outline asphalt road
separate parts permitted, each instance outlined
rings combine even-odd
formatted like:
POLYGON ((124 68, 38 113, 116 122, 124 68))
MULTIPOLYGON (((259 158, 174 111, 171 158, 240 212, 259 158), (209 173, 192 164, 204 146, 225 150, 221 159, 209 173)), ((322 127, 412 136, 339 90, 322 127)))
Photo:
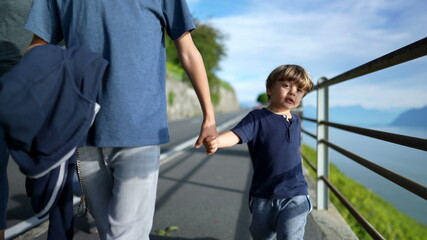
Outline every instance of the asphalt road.
MULTIPOLYGON (((205 185, 212 189, 222 189, 229 194, 243 194, 246 184, 247 179, 239 180, 245 182, 242 187, 233 187, 236 183, 236 179, 228 175, 226 176, 206 173, 201 175, 202 179, 206 175, 207 182, 197 182, 186 184, 185 182, 200 174, 199 169, 203 169, 203 165, 214 161, 204 161, 212 158, 206 156, 203 149, 197 149, 191 148, 182 152, 177 156, 167 158, 168 162, 162 165, 160 172, 159 189, 156 213, 156 217, 153 230, 164 228, 170 225, 177 225, 180 229, 177 233, 191 235, 189 231, 194 233, 194 228, 190 231, 187 225, 196 226, 200 231, 204 232, 205 227, 226 223, 229 227, 228 220, 215 217, 214 222, 203 224, 202 219, 198 219, 193 216, 189 219, 179 215, 176 210, 180 209, 184 213, 191 213, 195 207, 201 207, 212 208, 209 203, 214 199, 208 198, 209 194, 203 193, 196 193, 193 188, 205 185), (169 208, 177 208, 168 202, 175 198, 175 203, 179 203, 185 204, 174 210, 169 208), (190 191, 181 197, 182 190, 190 191), (197 204, 187 200, 190 199, 197 200, 197 204), (196 198, 201 196, 205 197, 199 200, 196 198), (190 193, 195 192, 194 198, 190 193), (182 176, 175 176, 181 172, 182 176), (189 174, 182 171, 190 171, 189 174), (194 223, 200 223, 200 226, 194 223)), ((25 192, 25 177, 20 172, 17 166, 13 160, 9 159, 8 169, 9 189, 9 198, 7 214, 8 220, 7 224, 8 228, 21 223, 34 215, 25 192)), ((198 135, 202 118, 200 117, 181 119, 182 120, 171 121, 169 127, 171 140, 170 143, 162 145, 162 153, 170 151, 184 142, 198 135)), ((74 239, 99 239, 98 235, 87 233, 88 226, 87 219, 76 219, 76 230, 74 239)), ((36 239, 41 240, 46 239, 46 234, 43 232, 47 225, 44 224, 26 235, 20 235, 19 239, 36 239)), ((218 126, 238 116, 242 116, 246 111, 241 112, 217 114, 216 119, 218 126)), ((233 174, 235 167, 239 168, 240 164, 237 166, 229 166, 224 169, 217 169, 218 173, 228 171, 233 174)), ((237 155, 242 155, 246 156, 246 148, 244 147, 237 152, 232 151, 232 156, 237 155)), ((207 217, 212 216, 211 213, 202 211, 196 215, 207 217)), ((221 205, 227 203, 229 199, 226 197, 220 197, 221 205)), ((153 235, 152 239, 162 239, 164 238, 153 235)), ((217 205, 222 212, 226 209, 218 205, 217 205)), ((230 229, 230 232, 235 232, 235 229, 230 229)), ((216 239, 214 238, 201 238, 204 239, 216 239)), ((230 239, 228 238, 216 238, 219 239, 230 239)), ((247 163, 247 156, 244 161, 247 163)))
MULTIPOLYGON (((248 229, 250 222, 250 213, 248 207, 248 193, 252 171, 250 160, 246 145, 237 145, 231 148, 221 149, 215 154, 208 157, 202 148, 196 150, 193 146, 200 127, 201 118, 191 118, 170 122, 171 143, 164 145, 162 151, 155 216, 152 232, 150 236, 150 240, 251 240, 248 229), (172 232, 167 236, 159 236, 158 231, 167 229, 169 227, 176 227, 177 231, 172 232), (176 153, 169 156, 168 152, 176 153)), ((304 240, 330 240, 353 239, 357 238, 334 207, 330 206, 329 211, 319 211, 315 210, 309 215, 304 240)), ((9 219, 8 224, 14 228, 28 221, 24 221, 33 215, 24 191, 24 179, 12 160, 9 165, 10 195, 10 202, 8 212, 9 219)), ((76 218, 74 240, 99 240, 99 235, 88 233, 89 226, 87 218, 76 218)), ((46 240, 47 221, 18 236, 13 240, 46 240)), ((246 112, 223 114, 217 114, 217 124, 222 129, 224 121, 228 123, 227 129, 235 125, 228 120, 233 119, 239 120, 246 112)), ((306 179, 308 180, 310 196, 316 200, 315 183, 305 170, 306 179)), ((317 204, 313 201, 315 208, 317 204)))

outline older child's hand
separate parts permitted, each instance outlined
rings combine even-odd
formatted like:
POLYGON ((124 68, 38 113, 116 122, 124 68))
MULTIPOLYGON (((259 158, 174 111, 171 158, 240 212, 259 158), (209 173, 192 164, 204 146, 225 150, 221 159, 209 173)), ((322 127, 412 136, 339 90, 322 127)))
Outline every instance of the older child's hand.
POLYGON ((209 136, 204 139, 203 143, 206 149, 207 154, 210 155, 214 154, 218 149, 219 145, 219 141, 217 137, 211 136, 209 136))

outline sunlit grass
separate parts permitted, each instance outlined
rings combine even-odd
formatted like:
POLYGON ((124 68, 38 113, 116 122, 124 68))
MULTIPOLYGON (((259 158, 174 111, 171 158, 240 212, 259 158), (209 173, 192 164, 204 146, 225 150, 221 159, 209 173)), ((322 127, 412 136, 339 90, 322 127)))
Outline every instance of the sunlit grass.
MULTIPOLYGON (((331 164, 330 169, 330 174, 329 179, 333 184, 351 203, 377 230, 385 239, 418 240, 427 239, 427 227, 421 224, 415 220, 399 211, 392 205, 368 189, 343 174, 335 165, 331 164)), ((360 239, 365 240, 372 239, 370 236, 334 195, 332 192, 330 195, 333 203, 355 233, 360 239)), ((316 164, 316 151, 306 145, 302 145, 302 154, 314 164, 316 164)), ((316 173, 304 161, 304 166, 308 169, 312 177, 316 179, 316 173)))

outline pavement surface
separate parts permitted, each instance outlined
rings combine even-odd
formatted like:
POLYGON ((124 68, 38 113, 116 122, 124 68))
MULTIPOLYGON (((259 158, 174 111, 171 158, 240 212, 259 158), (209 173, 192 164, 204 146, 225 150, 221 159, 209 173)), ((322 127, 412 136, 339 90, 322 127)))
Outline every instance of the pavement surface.
MULTIPOLYGON (((152 232, 150 236, 150 240, 247 240, 251 239, 248 229, 250 222, 250 213, 248 207, 248 193, 252 172, 249 155, 245 144, 226 149, 220 149, 214 156, 207 156, 203 149, 191 149, 185 150, 174 156, 163 161, 160 170, 156 206, 156 210, 152 232), (177 227, 177 231, 173 231, 167 236, 158 235, 159 230, 165 230, 169 227, 177 227)), ((76 218, 74 240, 99 240, 99 235, 88 233, 90 225, 87 218, 76 218)), ((350 238, 330 238, 325 236, 317 225, 313 217, 309 217, 306 229, 306 239, 312 240, 323 239, 352 239, 350 238)), ((24 240, 28 239, 47 240, 47 222, 40 227, 36 228, 16 239, 24 240)))
MULTIPOLYGON (((251 177, 251 165, 245 144, 227 149, 222 149, 213 156, 207 156, 203 151, 191 149, 184 152, 178 157, 168 163, 163 165, 160 172, 158 197, 153 230, 164 229, 170 226, 178 226, 178 231, 171 233, 167 239, 182 240, 187 239, 208 240, 231 239, 250 239, 248 228, 250 221, 250 213, 248 207, 248 193, 251 177)), ((152 239, 166 239, 152 235, 152 239)))
MULTIPOLYGON (((191 149, 183 151, 162 165, 160 170, 156 208, 152 233, 149 239, 156 240, 168 239, 173 240, 203 240, 250 239, 248 228, 250 221, 250 214, 248 208, 248 192, 251 174, 251 167, 246 145, 241 145, 228 149, 224 149, 212 156, 207 156, 203 149, 191 149), (172 226, 177 226, 178 230, 170 233, 169 236, 160 236, 156 232, 172 226)), ((75 235, 74 240, 95 240, 100 239, 97 234, 88 234, 89 226, 87 219, 76 218, 75 235)), ((46 232, 35 238, 37 228, 32 232, 14 239, 29 239, 44 240, 48 238, 46 232)), ((39 228, 46 228, 45 225, 39 228)))
MULTIPOLYGON (((250 216, 248 205, 248 195, 252 172, 252 167, 246 145, 237 145, 231 148, 221 149, 213 156, 207 156, 203 149, 187 148, 172 155, 162 159, 159 176, 158 190, 154 222, 150 239, 157 240, 251 240, 249 232, 250 216), (167 237, 159 234, 160 230, 165 230, 170 227, 175 227, 176 231, 170 232, 167 237)), ((305 240, 315 240, 326 239, 330 240, 357 239, 332 205, 327 212, 314 210, 309 216, 306 228, 305 240)), ((86 218, 79 218, 75 217, 75 240, 100 240, 99 236, 95 233, 89 233, 93 220, 86 218)), ((41 225, 13 239, 16 240, 47 240, 47 221, 41 225)), ((315 208, 315 183, 305 172, 310 188, 310 195, 315 208)))

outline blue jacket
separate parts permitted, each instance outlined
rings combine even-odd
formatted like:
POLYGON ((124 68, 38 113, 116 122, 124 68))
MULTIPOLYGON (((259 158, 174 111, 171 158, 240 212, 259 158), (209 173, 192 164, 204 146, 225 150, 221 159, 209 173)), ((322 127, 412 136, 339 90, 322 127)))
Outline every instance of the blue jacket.
POLYGON ((36 47, 27 53, 19 63, 10 71, 0 78, 0 126, 4 131, 6 140, 10 153, 30 182, 31 188, 27 189, 31 199, 33 208, 39 217, 45 216, 55 204, 63 189, 65 180, 69 176, 67 169, 69 164, 75 162, 75 149, 85 143, 87 133, 95 117, 95 108, 97 95, 106 71, 108 63, 102 56, 82 47, 74 47, 66 50, 54 45, 45 45, 36 47))

